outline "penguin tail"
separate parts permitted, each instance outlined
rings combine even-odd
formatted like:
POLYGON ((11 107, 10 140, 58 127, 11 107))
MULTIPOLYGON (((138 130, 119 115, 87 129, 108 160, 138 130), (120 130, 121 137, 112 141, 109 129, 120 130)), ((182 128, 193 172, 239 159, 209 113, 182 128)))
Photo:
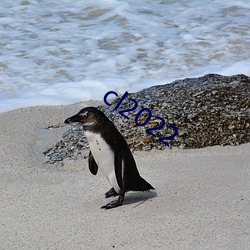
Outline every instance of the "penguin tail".
POLYGON ((136 182, 133 186, 131 191, 145 191, 154 190, 154 187, 145 180, 140 176, 139 177, 136 182))

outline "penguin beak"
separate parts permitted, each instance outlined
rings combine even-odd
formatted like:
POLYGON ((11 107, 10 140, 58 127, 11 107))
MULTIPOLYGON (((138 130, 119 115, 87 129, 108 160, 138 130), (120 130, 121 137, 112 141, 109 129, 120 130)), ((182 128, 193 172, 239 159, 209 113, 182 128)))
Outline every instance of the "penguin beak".
POLYGON ((76 122, 80 122, 81 118, 81 116, 80 116, 77 114, 73 116, 68 118, 63 122, 67 124, 68 124, 76 122))

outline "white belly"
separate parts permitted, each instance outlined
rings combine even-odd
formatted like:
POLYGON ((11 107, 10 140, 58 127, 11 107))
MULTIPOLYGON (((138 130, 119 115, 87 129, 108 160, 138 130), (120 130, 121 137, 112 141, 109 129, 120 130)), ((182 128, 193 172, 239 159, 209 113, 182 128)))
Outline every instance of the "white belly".
POLYGON ((88 140, 89 146, 96 163, 103 173, 111 185, 115 190, 118 194, 120 189, 117 181, 115 173, 114 158, 114 153, 111 149, 110 147, 100 135, 92 132, 86 131, 85 134, 88 140))

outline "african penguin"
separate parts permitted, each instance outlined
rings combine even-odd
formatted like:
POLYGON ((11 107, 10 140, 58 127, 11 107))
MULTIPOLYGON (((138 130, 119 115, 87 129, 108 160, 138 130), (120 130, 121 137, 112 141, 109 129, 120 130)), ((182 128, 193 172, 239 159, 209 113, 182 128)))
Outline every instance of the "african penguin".
POLYGON ((88 163, 90 171, 93 175, 97 175, 98 168, 100 168, 112 187, 109 191, 105 193, 106 198, 119 195, 118 199, 101 207, 107 209, 113 208, 122 205, 126 191, 147 191, 154 188, 140 176, 135 161, 126 141, 110 120, 106 116, 103 112, 94 107, 86 107, 75 115, 65 120, 67 124, 75 122, 81 123, 89 144, 90 150, 88 163))

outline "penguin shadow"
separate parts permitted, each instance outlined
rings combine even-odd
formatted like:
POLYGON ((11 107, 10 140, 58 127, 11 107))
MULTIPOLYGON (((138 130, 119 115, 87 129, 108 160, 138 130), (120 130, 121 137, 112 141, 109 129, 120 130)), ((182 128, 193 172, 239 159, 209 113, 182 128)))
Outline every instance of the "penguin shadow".
POLYGON ((157 193, 154 191, 145 191, 143 192, 130 192, 126 194, 123 205, 135 204, 134 205, 133 209, 134 208, 142 204, 147 201, 156 197, 157 197, 157 193))

